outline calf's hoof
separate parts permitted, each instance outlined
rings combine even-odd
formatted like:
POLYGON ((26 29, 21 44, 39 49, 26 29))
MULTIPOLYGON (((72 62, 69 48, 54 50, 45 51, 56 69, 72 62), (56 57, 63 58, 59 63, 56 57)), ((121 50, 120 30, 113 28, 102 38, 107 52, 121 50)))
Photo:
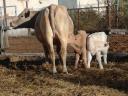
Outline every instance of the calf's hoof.
POLYGON ((107 63, 103 63, 106 65, 107 65, 107 63))
POLYGON ((76 66, 74 66, 74 69, 78 69, 78 67, 76 66))

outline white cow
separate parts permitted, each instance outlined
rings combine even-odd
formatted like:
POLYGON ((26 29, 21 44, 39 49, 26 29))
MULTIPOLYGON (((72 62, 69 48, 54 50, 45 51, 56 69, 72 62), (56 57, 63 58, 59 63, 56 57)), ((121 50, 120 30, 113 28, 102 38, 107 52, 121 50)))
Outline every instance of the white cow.
POLYGON ((105 32, 95 32, 97 33, 90 34, 87 38, 87 68, 90 68, 90 64, 92 59, 92 56, 96 55, 96 58, 99 64, 100 69, 103 69, 103 66, 101 60, 101 58, 103 55, 104 63, 107 64, 107 54, 109 46, 109 43, 107 41, 107 34, 106 36, 105 32))

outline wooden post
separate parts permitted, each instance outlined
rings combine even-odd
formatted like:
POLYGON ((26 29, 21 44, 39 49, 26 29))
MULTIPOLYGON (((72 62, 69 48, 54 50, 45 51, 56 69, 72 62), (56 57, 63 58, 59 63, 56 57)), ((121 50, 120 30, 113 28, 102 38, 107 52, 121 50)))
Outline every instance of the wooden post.
POLYGON ((119 6, 119 0, 117 0, 116 3, 116 28, 118 28, 118 24, 119 20, 118 16, 119 6))
POLYGON ((3 4, 4 12, 4 24, 5 26, 4 27, 8 26, 7 25, 7 21, 6 8, 6 0, 3 0, 3 4))
POLYGON ((78 15, 77 19, 78 17, 78 25, 76 26, 78 26, 77 30, 81 29, 80 28, 80 12, 79 8, 77 9, 78 15))
POLYGON ((107 0, 107 19, 108 23, 107 21, 108 25, 108 29, 111 29, 111 18, 110 14, 111 16, 110 11, 110 2, 111 1, 107 0))
POLYGON ((99 14, 99 3, 100 5, 99 0, 97 0, 98 8, 98 16, 99 14))
POLYGON ((7 32, 5 31, 7 28, 7 20, 6 7, 6 0, 3 0, 3 4, 4 12, 4 20, 2 28, 4 29, 2 29, 1 38, 2 36, 1 41, 1 47, 2 49, 7 48, 9 47, 8 38, 7 32))
POLYGON ((79 6, 77 11, 78 13, 78 25, 76 26, 78 26, 77 30, 81 29, 80 28, 80 6, 81 8, 80 3, 79 1, 79 6))

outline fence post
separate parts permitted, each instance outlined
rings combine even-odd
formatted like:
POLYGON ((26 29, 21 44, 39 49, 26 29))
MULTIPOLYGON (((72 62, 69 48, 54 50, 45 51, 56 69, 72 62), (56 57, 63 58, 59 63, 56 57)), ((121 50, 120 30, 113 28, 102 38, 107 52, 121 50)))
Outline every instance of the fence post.
POLYGON ((111 17, 110 14, 111 16, 110 9, 110 2, 111 1, 107 0, 107 21, 108 29, 111 29, 111 17))
POLYGON ((3 0, 4 13, 4 18, 5 28, 7 25, 7 20, 6 7, 6 0, 3 0))
POLYGON ((80 11, 78 7, 77 12, 78 12, 78 16, 77 19, 78 17, 78 22, 77 27, 78 25, 77 30, 81 29, 80 28, 80 11))

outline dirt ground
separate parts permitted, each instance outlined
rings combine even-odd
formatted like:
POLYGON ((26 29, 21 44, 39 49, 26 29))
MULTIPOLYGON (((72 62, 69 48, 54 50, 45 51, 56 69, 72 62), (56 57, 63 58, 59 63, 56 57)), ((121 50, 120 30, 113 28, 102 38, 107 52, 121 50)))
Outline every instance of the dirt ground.
POLYGON ((57 66, 58 74, 53 75, 51 72, 52 68, 52 64, 44 64, 41 66, 37 68, 37 62, 36 65, 32 64, 26 66, 27 71, 25 67, 20 65, 17 69, 13 70, 15 69, 8 68, 4 65, 8 63, 7 61, 0 61, 1 64, 0 69, 0 96, 128 96, 128 63, 121 63, 109 62, 109 64, 108 65, 104 65, 105 70, 99 70, 99 68, 94 61, 91 67, 93 68, 89 69, 85 69, 82 65, 79 65, 79 67, 76 71, 73 66, 74 63, 68 63, 68 68, 69 74, 63 74, 62 71, 62 66, 58 64, 57 66))

